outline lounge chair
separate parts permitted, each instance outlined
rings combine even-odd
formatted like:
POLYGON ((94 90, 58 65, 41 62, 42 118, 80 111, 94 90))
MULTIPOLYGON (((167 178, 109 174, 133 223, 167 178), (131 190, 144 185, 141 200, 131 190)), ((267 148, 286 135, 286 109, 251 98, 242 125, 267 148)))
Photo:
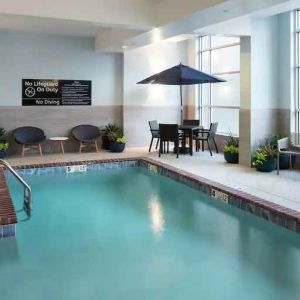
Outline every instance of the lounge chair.
POLYGON ((290 147, 290 142, 288 137, 284 138, 283 138, 277 141, 277 175, 279 175, 280 163, 280 155, 281 155, 285 154, 290 156, 290 170, 292 167, 292 157, 293 155, 298 156, 300 156, 300 152, 291 150, 290 147))
POLYGON ((29 149, 30 148, 38 148, 41 156, 42 156, 42 151, 41 144, 46 138, 46 137, 43 130, 39 128, 30 126, 26 126, 24 127, 20 127, 14 130, 13 133, 15 141, 19 144, 22 145, 22 157, 24 157, 25 150, 29 149))
POLYGON ((90 146, 94 146, 96 150, 97 153, 98 151, 97 139, 101 136, 100 131, 98 127, 91 125, 78 125, 72 129, 72 134, 75 139, 76 140, 80 143, 79 152, 80 154, 82 150, 82 148, 90 146))

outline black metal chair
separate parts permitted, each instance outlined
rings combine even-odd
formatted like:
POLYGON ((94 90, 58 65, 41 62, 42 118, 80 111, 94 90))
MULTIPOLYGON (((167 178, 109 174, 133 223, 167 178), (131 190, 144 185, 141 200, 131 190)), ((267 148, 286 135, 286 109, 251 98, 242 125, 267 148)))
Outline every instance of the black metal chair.
POLYGON ((211 145, 211 141, 213 142, 215 147, 216 153, 219 153, 216 142, 215 141, 215 136, 217 132, 218 124, 219 123, 211 123, 210 125, 210 129, 208 130, 202 129, 204 130, 200 130, 198 135, 194 137, 194 140, 196 140, 196 151, 199 151, 200 147, 200 142, 202 142, 202 151, 204 151, 204 142, 207 142, 208 148, 210 152, 211 157, 212 156, 211 145))
POLYGON ((41 156, 42 156, 42 151, 41 144, 46 138, 46 137, 43 130, 39 128, 30 126, 26 126, 24 127, 20 127, 16 129, 13 131, 13 135, 15 140, 18 144, 22 145, 22 157, 24 157, 25 151, 26 150, 30 148, 38 148, 41 156))
POLYGON ((157 139, 157 141, 155 149, 157 149, 159 142, 160 138, 159 125, 157 121, 155 120, 153 120, 148 122, 149 124, 151 135, 151 141, 149 149, 149 152, 151 152, 151 150, 154 138, 155 139, 157 139))
POLYGON ((100 131, 98 127, 91 125, 78 125, 72 129, 72 134, 75 139, 79 142, 80 142, 79 152, 81 153, 82 148, 94 145, 97 153, 98 151, 97 139, 101 136, 100 131))
MULTIPOLYGON (((195 120, 191 119, 187 119, 183 120, 183 125, 198 126, 200 126, 200 120, 196 120, 195 118, 195 120)), ((194 131, 194 134, 197 135, 198 135, 199 131, 194 131)))
POLYGON ((159 156, 160 157, 162 153, 165 153, 165 143, 167 143, 169 149, 169 142, 173 142, 174 144, 174 148, 178 159, 179 153, 179 139, 180 137, 177 124, 159 124, 160 139, 159 156))
POLYGON ((200 120, 185 119, 184 121, 183 119, 183 125, 189 125, 196 126, 200 126, 200 120))
MULTIPOLYGON (((198 126, 200 126, 200 120, 192 119, 186 119, 184 120, 183 121, 183 125, 198 126)), ((193 138, 198 136, 199 132, 199 130, 195 131, 193 131, 193 138)), ((186 139, 187 138, 189 137, 189 135, 182 135, 182 139, 184 143, 186 139)))

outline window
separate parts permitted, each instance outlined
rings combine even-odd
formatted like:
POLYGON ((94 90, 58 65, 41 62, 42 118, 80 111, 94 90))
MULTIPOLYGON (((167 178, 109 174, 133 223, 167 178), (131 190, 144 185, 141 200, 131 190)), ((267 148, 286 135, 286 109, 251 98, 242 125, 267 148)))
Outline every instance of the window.
POLYGON ((207 84, 199 85, 196 89, 197 108, 198 117, 207 129, 211 122, 219 122, 218 131, 221 134, 227 134, 230 132, 238 137, 239 131, 239 119, 240 97, 240 39, 235 37, 215 36, 202 36, 196 39, 196 63, 199 70, 218 76, 226 80, 224 83, 207 84))
POLYGON ((300 144, 300 11, 298 10, 296 11, 295 26, 295 65, 296 63, 295 72, 295 107, 294 111, 295 117, 295 144, 300 144))

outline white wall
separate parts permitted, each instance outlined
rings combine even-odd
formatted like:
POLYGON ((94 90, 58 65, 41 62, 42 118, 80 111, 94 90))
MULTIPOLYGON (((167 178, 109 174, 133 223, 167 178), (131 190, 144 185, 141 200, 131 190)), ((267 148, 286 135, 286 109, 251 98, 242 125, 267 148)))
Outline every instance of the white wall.
POLYGON ((241 58, 242 63, 241 68, 241 98, 240 125, 240 143, 242 164, 250 164, 250 151, 255 149, 258 144, 262 142, 271 135, 277 133, 290 133, 290 107, 293 100, 292 77, 293 71, 291 62, 292 56, 290 13, 286 13, 280 15, 252 20, 251 37, 251 46, 247 44, 247 39, 242 39, 245 43, 241 58), (247 81, 249 74, 251 79, 247 81), (251 67, 250 72, 247 67, 251 67))
POLYGON ((278 19, 276 16, 267 18, 257 19, 252 22, 251 43, 251 66, 252 70, 251 87, 252 100, 251 105, 252 109, 277 108, 278 94, 279 89, 278 86, 278 48, 277 44, 278 36, 278 19))
POLYGON ((131 105, 146 106, 177 106, 179 102, 179 87, 156 85, 137 85, 136 83, 141 80, 154 74, 176 65, 186 60, 186 43, 163 42, 131 50, 125 51, 124 58, 124 104, 127 106, 131 105))
MULTIPOLYGON (((187 56, 187 44, 184 42, 179 43, 169 42, 162 42, 131 50, 125 51, 124 58, 124 122, 125 132, 127 136, 129 145, 134 146, 144 146, 149 144, 150 138, 148 123, 149 120, 157 119, 161 123, 165 122, 172 123, 176 123, 180 122, 180 95, 178 86, 148 85, 136 85, 137 82, 158 72, 176 65, 181 62, 186 64, 187 56)), ((184 99, 187 93, 184 92, 184 99)))
POLYGON ((22 105, 21 92, 21 78, 52 79, 67 79, 92 80, 92 105, 122 105, 123 60, 121 54, 102 54, 94 52, 94 40, 90 38, 65 37, 35 34, 28 34, 5 32, 0 32, 0 106, 18 106, 22 105))
MULTIPOLYGON (((90 38, 67 37, 35 34, 29 34, 6 32, 0 32, 0 126, 5 128, 9 132, 20 126, 35 126, 43 129, 47 137, 56 136, 70 136, 70 129, 79 124, 92 124, 100 127, 110 123, 122 124, 123 86, 123 56, 119 54, 102 54, 94 51, 94 40, 90 38), (22 107, 22 78, 43 79, 63 79, 92 80, 92 106, 38 106, 22 107)), ((76 151, 78 146, 69 140, 66 144, 66 151, 76 151)), ((50 143, 44 143, 43 147, 45 152, 59 151, 50 143)), ((11 138, 10 151, 19 153, 19 149, 11 138)))

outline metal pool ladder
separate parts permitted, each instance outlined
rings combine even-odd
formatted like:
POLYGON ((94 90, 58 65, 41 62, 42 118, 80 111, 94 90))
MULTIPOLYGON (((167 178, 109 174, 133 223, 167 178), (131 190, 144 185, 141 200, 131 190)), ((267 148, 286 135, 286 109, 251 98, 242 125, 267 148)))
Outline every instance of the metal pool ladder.
POLYGON ((0 165, 1 165, 8 169, 13 176, 23 185, 24 189, 24 190, 23 208, 29 219, 31 216, 32 205, 31 194, 31 189, 30 187, 19 175, 11 166, 9 163, 2 159, 0 159, 0 165))

